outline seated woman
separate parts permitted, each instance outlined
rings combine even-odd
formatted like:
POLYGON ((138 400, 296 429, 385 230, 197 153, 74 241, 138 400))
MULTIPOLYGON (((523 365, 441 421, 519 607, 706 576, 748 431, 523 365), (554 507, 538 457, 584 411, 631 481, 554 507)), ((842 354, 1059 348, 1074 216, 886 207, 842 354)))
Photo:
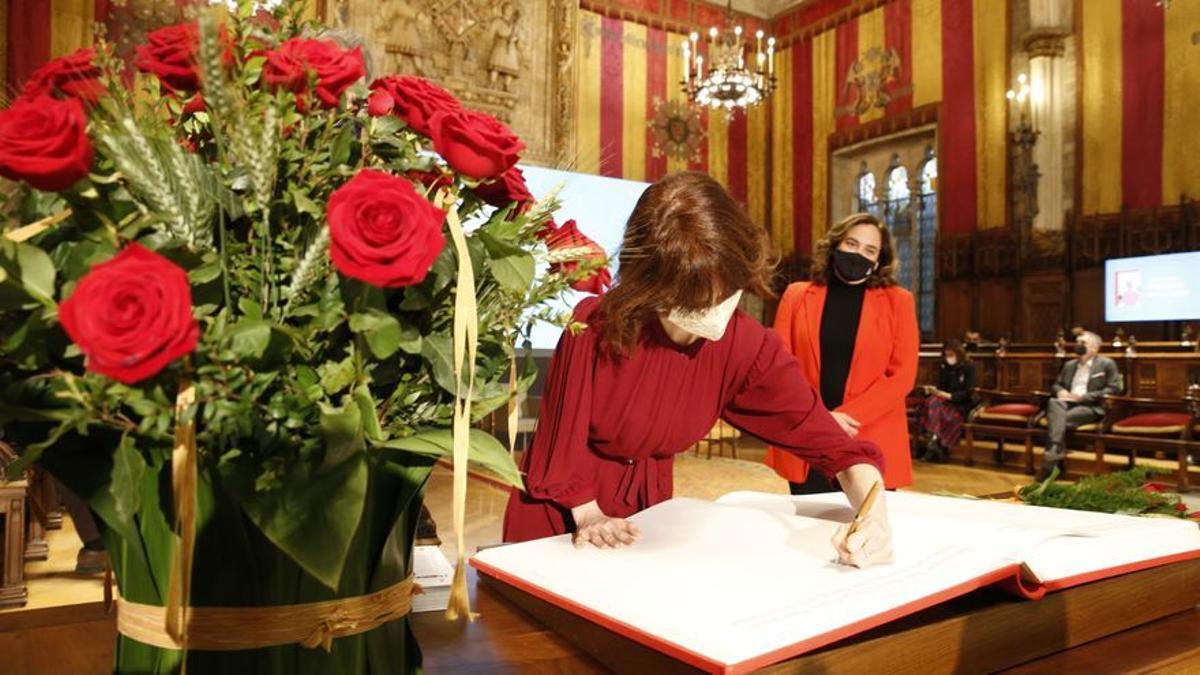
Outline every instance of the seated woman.
POLYGON ((921 423, 923 435, 928 437, 925 451, 919 459, 930 462, 945 462, 950 449, 956 446, 962 436, 962 425, 974 402, 974 390, 976 379, 974 363, 969 359, 961 342, 953 338, 946 341, 943 351, 943 359, 940 364, 937 386, 924 386, 926 397, 921 423))
MULTIPOLYGON (((604 297, 584 300, 575 308, 575 320, 587 325, 581 332, 564 331, 548 371, 536 434, 521 463, 527 492, 514 491, 506 509, 503 538, 511 543, 571 532, 577 546, 615 547, 631 544, 640 536, 635 524, 624 519, 673 496, 673 459, 706 435, 718 418, 803 458, 838 480, 856 510, 875 483, 882 480, 883 457, 875 444, 850 438, 827 411, 776 334, 736 308, 743 290, 767 296, 774 264, 767 252, 766 235, 716 181, 705 174, 689 172, 670 175, 646 189, 629 219, 621 252, 618 282, 604 297)), ((891 540, 884 502, 881 498, 847 542, 835 533, 834 545, 842 562, 858 566, 891 561, 891 540)))

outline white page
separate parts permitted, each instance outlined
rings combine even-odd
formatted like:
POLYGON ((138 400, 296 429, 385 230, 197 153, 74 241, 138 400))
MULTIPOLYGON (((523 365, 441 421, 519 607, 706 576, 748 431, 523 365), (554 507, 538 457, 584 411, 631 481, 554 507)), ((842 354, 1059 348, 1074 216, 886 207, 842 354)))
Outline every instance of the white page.
MULTIPOLYGON (((974 500, 902 491, 885 494, 891 522, 925 523, 931 536, 1020 561, 1042 582, 1052 582, 1147 560, 1200 550, 1200 527, 1195 523, 1180 519, 1150 518, 1045 507, 990 500, 974 500)), ((810 517, 844 519, 849 512, 845 497, 840 493, 794 496, 749 492, 735 492, 720 497, 718 502, 810 517)))
POLYGON ((437 545, 413 546, 413 571, 415 583, 426 588, 441 586, 448 586, 452 583, 454 568, 445 555, 437 545))
POLYGON ((568 535, 488 549, 475 556, 475 560, 632 627, 726 665, 733 665, 864 620, 969 582, 1012 565, 985 554, 924 536, 920 528, 901 522, 895 523, 896 563, 863 570, 837 565, 830 539, 836 526, 834 522, 681 498, 661 503, 632 517, 643 533, 635 545, 620 549, 573 548, 568 535))

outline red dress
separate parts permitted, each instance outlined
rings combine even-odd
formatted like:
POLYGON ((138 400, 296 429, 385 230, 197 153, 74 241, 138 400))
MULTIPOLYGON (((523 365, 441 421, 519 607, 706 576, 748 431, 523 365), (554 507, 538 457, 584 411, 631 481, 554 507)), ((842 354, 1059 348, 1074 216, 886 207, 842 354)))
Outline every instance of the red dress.
MULTIPOLYGON (((701 339, 686 347, 673 343, 657 320, 647 323, 632 354, 617 359, 601 353, 598 325, 591 325, 576 336, 564 331, 551 363, 541 402, 537 432, 521 463, 527 492, 513 491, 505 515, 503 540, 522 541, 569 532, 573 527, 569 509, 595 499, 605 515, 626 517, 673 496, 673 457, 707 435, 719 416, 742 430, 801 457, 831 476, 856 463, 871 463, 883 471, 883 456, 875 444, 851 439, 820 404, 819 397, 777 335, 739 310, 735 313, 724 336, 716 342, 701 339)), ((576 320, 587 323, 601 300, 589 297, 575 308, 576 320)))

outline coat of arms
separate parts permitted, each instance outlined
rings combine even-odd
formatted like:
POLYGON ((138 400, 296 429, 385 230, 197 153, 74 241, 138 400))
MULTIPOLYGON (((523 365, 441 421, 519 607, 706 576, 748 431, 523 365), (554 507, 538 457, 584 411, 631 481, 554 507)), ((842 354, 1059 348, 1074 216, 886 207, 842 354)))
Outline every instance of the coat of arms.
POLYGON ((839 116, 846 115, 861 115, 873 109, 883 109, 893 100, 911 90, 911 86, 898 89, 894 87, 901 70, 901 56, 895 48, 884 49, 877 47, 872 47, 850 66, 846 74, 839 99, 841 103, 834 112, 839 116))
POLYGON ((653 138, 652 157, 666 157, 680 161, 700 161, 701 157, 700 148, 706 134, 701 124, 698 112, 682 100, 677 99, 664 102, 656 97, 654 101, 655 110, 654 115, 649 122, 653 138))

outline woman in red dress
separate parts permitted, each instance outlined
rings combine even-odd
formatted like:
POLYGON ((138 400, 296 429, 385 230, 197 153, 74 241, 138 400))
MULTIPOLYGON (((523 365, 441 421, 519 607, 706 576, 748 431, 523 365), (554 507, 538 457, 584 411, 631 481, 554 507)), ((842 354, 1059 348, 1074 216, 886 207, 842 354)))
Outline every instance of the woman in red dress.
MULTIPOLYGON (((576 334, 565 330, 551 363, 541 403, 537 433, 521 462, 527 492, 513 491, 505 514, 504 541, 522 541, 571 532, 576 545, 619 546, 633 543, 639 532, 627 517, 673 496, 673 458, 707 434, 718 418, 800 457, 839 481, 855 509, 882 475, 883 455, 873 443, 853 440, 827 411, 776 333, 735 308, 743 290, 767 296, 773 267, 763 230, 754 224, 717 182, 705 174, 689 172, 670 175, 645 190, 629 220, 620 256, 619 282, 605 297, 584 299, 575 309, 575 320, 587 326, 576 334)), ((891 560, 890 530, 881 498, 847 543, 834 536, 841 561, 860 566, 891 560)))

